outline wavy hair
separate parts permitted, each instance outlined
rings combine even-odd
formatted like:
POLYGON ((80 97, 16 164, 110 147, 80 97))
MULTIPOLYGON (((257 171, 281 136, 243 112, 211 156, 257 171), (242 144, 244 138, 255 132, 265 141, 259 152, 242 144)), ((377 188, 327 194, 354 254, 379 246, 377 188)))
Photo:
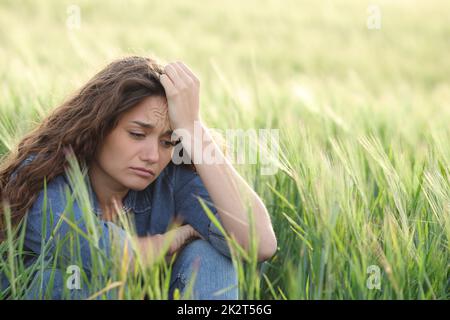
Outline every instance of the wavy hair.
POLYGON ((68 165, 66 157, 66 151, 71 149, 81 167, 85 166, 89 167, 94 159, 97 148, 103 141, 110 131, 116 127, 121 115, 132 108, 145 98, 149 96, 157 96, 166 97, 164 88, 158 78, 163 72, 163 66, 154 59, 146 57, 131 56, 115 60, 109 64, 57 108, 19 142, 17 150, 12 150, 2 158, 0 169, 0 198, 2 202, 0 209, 0 242, 4 241, 6 228, 4 212, 8 206, 11 211, 11 222, 13 227, 18 225, 34 202, 43 186, 44 178, 48 181, 65 172, 68 165), (22 162, 33 153, 36 157, 30 164, 18 170, 22 162))

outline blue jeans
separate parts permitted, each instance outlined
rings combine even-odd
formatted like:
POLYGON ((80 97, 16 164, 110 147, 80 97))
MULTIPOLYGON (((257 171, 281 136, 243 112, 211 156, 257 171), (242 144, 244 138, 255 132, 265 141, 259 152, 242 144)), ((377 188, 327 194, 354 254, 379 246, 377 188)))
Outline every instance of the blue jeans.
MULTIPOLYGON (((172 269, 169 291, 169 298, 172 299, 176 288, 180 290, 181 297, 189 291, 191 299, 215 299, 234 300, 238 299, 238 294, 237 273, 230 259, 217 251, 209 242, 201 239, 197 239, 186 245, 181 251, 176 259, 172 269), (190 279, 193 279, 191 286, 190 279)), ((36 275, 27 293, 26 299, 41 299, 46 298, 57 299, 61 299, 65 283, 63 271, 59 270, 52 270, 48 269, 43 272, 43 288, 39 291, 41 280, 39 271, 36 275), (50 285, 52 273, 53 273, 53 288, 51 297, 44 296, 48 286, 50 285)), ((84 289, 82 283, 80 290, 71 290, 71 299, 86 299, 94 293, 84 289)), ((109 294, 108 298, 115 299, 114 294, 109 294)))
POLYGON ((172 298, 175 289, 178 288, 181 294, 185 294, 189 287, 189 279, 192 279, 192 284, 191 299, 206 300, 204 299, 212 300, 216 299, 233 300, 238 300, 238 288, 237 273, 232 263, 231 259, 225 256, 212 247, 210 243, 204 240, 198 239, 190 243, 181 251, 174 264, 172 269, 171 282, 169 297, 172 298))

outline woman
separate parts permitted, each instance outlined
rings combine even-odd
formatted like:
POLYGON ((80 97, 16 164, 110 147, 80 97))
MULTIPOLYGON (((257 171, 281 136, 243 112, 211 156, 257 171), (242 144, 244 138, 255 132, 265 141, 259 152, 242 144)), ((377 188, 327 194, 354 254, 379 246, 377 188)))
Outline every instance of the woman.
MULTIPOLYGON (((80 165, 87 168, 86 182, 95 216, 94 222, 101 232, 98 245, 107 255, 111 254, 112 238, 117 239, 123 249, 128 242, 126 233, 117 222, 118 208, 133 216, 138 237, 138 252, 150 263, 164 244, 170 241, 169 254, 177 253, 171 279, 171 295, 176 287, 184 292, 187 281, 193 273, 194 265, 198 268, 193 289, 193 297, 199 299, 237 299, 237 276, 230 259, 229 248, 222 234, 205 213, 198 197, 202 198, 218 219, 224 229, 246 251, 250 246, 250 225, 245 202, 250 199, 251 214, 255 223, 258 261, 262 261, 271 257, 278 247, 268 213, 262 201, 224 157, 220 149, 211 138, 208 129, 199 117, 199 80, 185 64, 177 62, 162 66, 152 59, 132 56, 114 61, 96 75, 74 95, 56 110, 20 142, 17 154, 10 154, 0 170, 2 200, 11 208, 13 225, 17 225, 26 216, 25 248, 37 255, 41 254, 45 245, 51 255, 57 248, 64 254, 72 250, 69 243, 60 248, 55 245, 74 226, 60 218, 68 202, 62 191, 69 183, 66 173, 67 162, 66 151, 70 150, 80 165), (195 169, 184 164, 175 164, 172 157, 180 155, 178 146, 182 147, 183 159, 191 159, 195 165, 195 169), (205 149, 223 161, 204 161, 205 149), (175 219, 185 225, 168 231, 168 227, 175 219), (46 190, 47 200, 44 204, 43 178, 47 181, 46 190), (43 235, 41 227, 43 223, 50 226, 43 235)), ((87 239, 81 239, 80 250, 84 270, 88 275, 92 264, 87 239)), ((74 202, 73 213, 78 228, 86 232, 87 224, 79 203, 74 202)), ((2 216, 1 235, 3 241, 6 227, 2 216)), ((58 277, 52 282, 55 287, 63 283, 58 277)), ((57 298, 61 288, 55 288, 53 298, 57 298)), ((35 288, 30 288, 31 297, 36 298, 35 288)))

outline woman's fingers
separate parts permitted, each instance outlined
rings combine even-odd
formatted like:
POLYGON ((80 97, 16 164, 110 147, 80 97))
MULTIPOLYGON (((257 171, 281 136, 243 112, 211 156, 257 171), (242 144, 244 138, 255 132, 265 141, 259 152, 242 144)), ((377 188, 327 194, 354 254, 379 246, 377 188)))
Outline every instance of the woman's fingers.
POLYGON ((188 66, 181 62, 177 62, 178 66, 180 66, 183 70, 194 82, 194 83, 199 84, 200 82, 200 81, 197 77, 190 69, 188 66))
POLYGON ((187 85, 186 80, 184 74, 180 74, 179 66, 178 68, 176 64, 177 63, 170 63, 164 67, 165 72, 169 77, 172 82, 176 88, 180 90, 184 89, 187 85))
POLYGON ((194 122, 199 120, 199 87, 195 81, 191 79, 185 70, 182 63, 170 63, 164 67, 165 74, 160 77, 162 85, 164 86, 167 99, 169 112, 169 117, 172 129, 174 130, 182 128, 191 128, 194 122))
POLYGON ((190 86, 194 81, 190 76, 185 70, 182 66, 184 64, 178 61, 175 63, 174 64, 174 68, 176 69, 177 73, 183 80, 185 84, 190 86))
POLYGON ((172 96, 177 93, 177 91, 172 81, 167 74, 161 74, 160 77, 160 81, 164 88, 167 96, 172 96))
POLYGON ((178 61, 176 62, 170 63, 164 67, 164 70, 169 79, 171 80, 174 87, 181 90, 189 86, 193 83, 195 84, 199 84, 199 80, 193 73, 184 63, 178 61))
POLYGON ((174 84, 177 84, 178 80, 178 77, 177 72, 171 62, 164 67, 164 71, 166 75, 168 75, 174 84))

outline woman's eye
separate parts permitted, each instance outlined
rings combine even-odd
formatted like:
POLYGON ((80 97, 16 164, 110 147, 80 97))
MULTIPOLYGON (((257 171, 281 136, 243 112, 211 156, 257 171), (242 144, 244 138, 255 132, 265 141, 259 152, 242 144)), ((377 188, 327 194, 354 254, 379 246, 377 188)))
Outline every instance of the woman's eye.
POLYGON ((173 147, 175 145, 172 141, 166 140, 162 140, 161 142, 164 147, 167 148, 173 147))
POLYGON ((133 132, 129 132, 131 136, 132 135, 133 137, 140 138, 145 137, 145 135, 143 134, 133 132))

